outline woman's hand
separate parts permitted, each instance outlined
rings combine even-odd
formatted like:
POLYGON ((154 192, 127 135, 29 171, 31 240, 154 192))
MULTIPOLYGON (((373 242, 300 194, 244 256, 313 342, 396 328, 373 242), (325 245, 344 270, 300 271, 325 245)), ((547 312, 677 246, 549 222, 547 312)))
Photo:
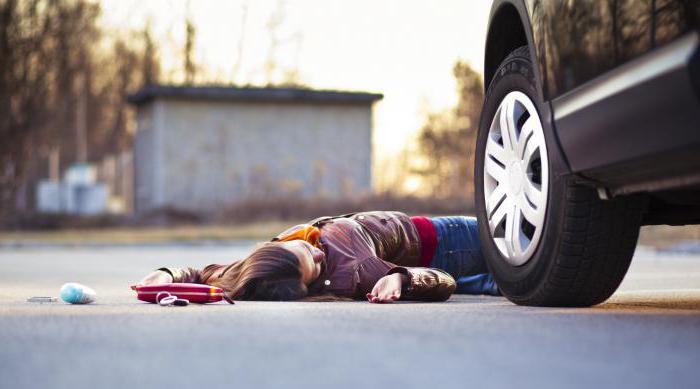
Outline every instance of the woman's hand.
POLYGON ((138 283, 136 285, 132 285, 131 289, 135 290, 137 287, 147 285, 162 284, 173 283, 173 277, 168 273, 164 271, 160 270, 156 270, 145 277, 138 283))
POLYGON ((402 285, 406 277, 403 274, 395 273, 383 277, 376 283, 371 293, 367 293, 367 299, 373 303, 385 303, 392 302, 399 299, 401 296, 402 285))

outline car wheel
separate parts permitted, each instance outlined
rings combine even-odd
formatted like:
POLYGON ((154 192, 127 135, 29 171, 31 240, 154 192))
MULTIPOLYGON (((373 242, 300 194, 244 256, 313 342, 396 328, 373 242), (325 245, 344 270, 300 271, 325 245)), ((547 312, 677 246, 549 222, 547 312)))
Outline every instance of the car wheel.
POLYGON ((594 188, 580 184, 575 177, 566 173, 565 161, 554 153, 556 141, 541 114, 543 105, 538 97, 534 72, 527 45, 512 52, 501 64, 488 88, 480 120, 475 159, 475 198, 483 253, 498 285, 504 295, 516 304, 542 306, 590 306, 606 300, 619 286, 628 268, 636 246, 642 214, 646 208, 645 197, 632 196, 601 200, 594 188))

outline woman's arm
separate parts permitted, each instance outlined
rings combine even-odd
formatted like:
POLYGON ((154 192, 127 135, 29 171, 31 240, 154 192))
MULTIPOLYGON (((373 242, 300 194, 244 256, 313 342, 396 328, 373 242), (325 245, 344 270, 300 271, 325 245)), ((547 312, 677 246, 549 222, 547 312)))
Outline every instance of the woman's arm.
POLYGON ((190 267, 182 268, 178 268, 164 267, 157 270, 167 273, 172 276, 172 283, 200 283, 201 278, 201 270, 190 267))
POLYGON ((456 288, 456 282, 451 275, 441 270, 433 268, 411 267, 400 267, 392 270, 392 272, 398 272, 407 275, 409 280, 402 290, 402 299, 409 300, 432 301, 445 301, 453 294, 456 288))
POLYGON ((382 303, 395 301, 401 298, 401 292, 403 288, 403 285, 409 283, 407 275, 395 273, 383 277, 376 283, 371 292, 366 295, 369 302, 376 303, 382 303))
POLYGON ((173 283, 173 278, 171 274, 167 272, 160 270, 156 270, 146 276, 140 281, 136 284, 130 287, 135 290, 139 286, 161 284, 173 283))
POLYGON ((448 299, 454 291, 456 287, 456 283, 453 277, 441 270, 429 268, 403 267, 396 267, 378 281, 375 285, 371 293, 367 293, 367 297, 370 302, 376 303, 391 302, 397 300, 440 301, 444 301, 448 299))
POLYGON ((169 268, 163 267, 149 274, 145 277, 137 284, 131 287, 133 290, 136 286, 169 283, 190 283, 207 284, 219 277, 227 265, 211 264, 200 270, 192 267, 180 268, 169 267, 169 268))
POLYGON ((366 296, 370 302, 390 302, 396 300, 441 301, 447 300, 456 289, 456 283, 453 277, 447 273, 438 269, 419 267, 409 267, 397 266, 376 257, 369 257, 359 263, 355 275, 357 283, 356 297, 366 296))

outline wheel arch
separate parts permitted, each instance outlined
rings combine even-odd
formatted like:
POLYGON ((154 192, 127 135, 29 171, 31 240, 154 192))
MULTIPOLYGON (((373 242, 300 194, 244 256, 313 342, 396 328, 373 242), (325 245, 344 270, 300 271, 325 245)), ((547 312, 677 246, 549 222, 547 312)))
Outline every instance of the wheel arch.
POLYGON ((561 161, 562 170, 556 174, 572 173, 556 133, 551 111, 551 105, 545 92, 546 62, 543 37, 533 33, 533 28, 541 32, 543 30, 542 25, 546 20, 545 11, 539 2, 530 0, 494 0, 490 13, 485 46, 484 61, 484 86, 486 94, 498 68, 503 60, 514 50, 522 46, 528 46, 529 55, 532 63, 540 107, 541 120, 545 126, 545 132, 553 141, 549 149, 551 160, 561 161))
POLYGON ((536 50, 537 46, 533 36, 528 9, 522 0, 495 0, 491 9, 484 56, 484 86, 487 90, 501 62, 514 50, 525 45, 529 46, 530 56, 536 69, 537 88, 541 98, 544 96, 542 92, 543 81, 541 76, 540 59, 536 50))

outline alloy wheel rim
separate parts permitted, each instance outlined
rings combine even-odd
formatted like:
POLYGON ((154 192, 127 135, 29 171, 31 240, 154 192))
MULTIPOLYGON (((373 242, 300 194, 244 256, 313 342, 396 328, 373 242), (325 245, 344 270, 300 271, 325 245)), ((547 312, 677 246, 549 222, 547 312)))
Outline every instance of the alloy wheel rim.
POLYGON ((527 95, 517 90, 507 94, 500 104, 490 126, 484 159, 484 190, 485 206, 491 238, 507 263, 516 266, 524 265, 531 258, 541 238, 547 205, 549 172, 546 144, 541 121, 534 105, 527 95))

